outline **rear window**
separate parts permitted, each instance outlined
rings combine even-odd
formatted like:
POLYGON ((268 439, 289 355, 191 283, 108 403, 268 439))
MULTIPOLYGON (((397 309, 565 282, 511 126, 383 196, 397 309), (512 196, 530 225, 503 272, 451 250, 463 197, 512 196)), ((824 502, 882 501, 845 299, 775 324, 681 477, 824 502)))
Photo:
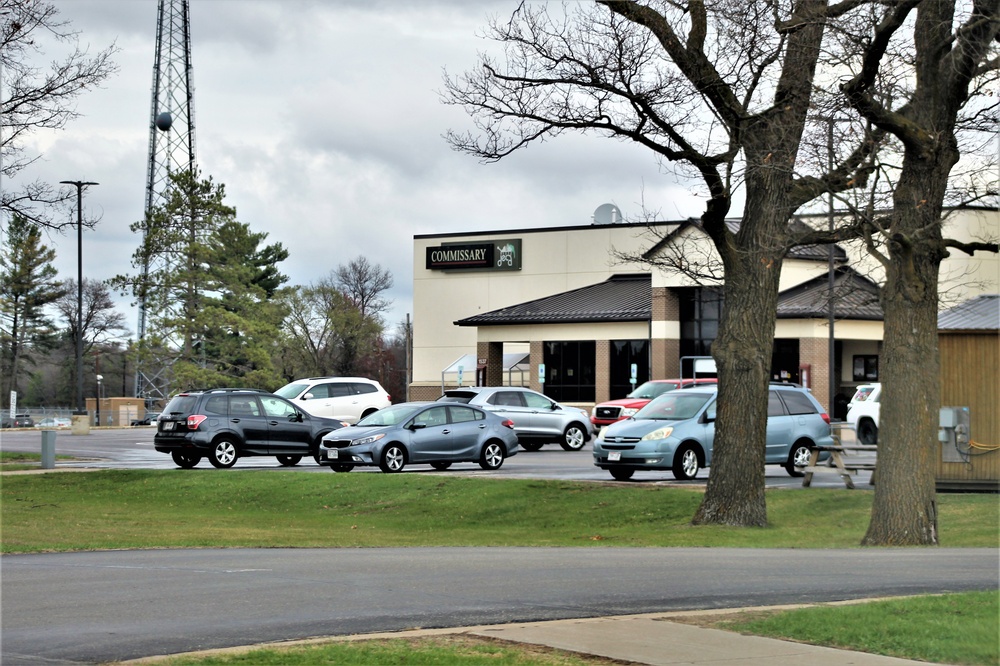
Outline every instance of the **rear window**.
POLYGON ((793 415, 810 414, 817 413, 817 409, 805 394, 797 391, 781 391, 780 394, 790 414, 793 415))
POLYGON ((448 402, 469 403, 477 394, 473 392, 463 391, 447 391, 436 401, 448 402))
POLYGON ((172 416, 185 415, 192 413, 197 402, 197 396, 184 394, 180 394, 172 398, 163 411, 164 414, 172 416))
POLYGON ((373 385, 365 383, 353 383, 352 386, 355 394, 360 394, 375 393, 377 390, 373 385))

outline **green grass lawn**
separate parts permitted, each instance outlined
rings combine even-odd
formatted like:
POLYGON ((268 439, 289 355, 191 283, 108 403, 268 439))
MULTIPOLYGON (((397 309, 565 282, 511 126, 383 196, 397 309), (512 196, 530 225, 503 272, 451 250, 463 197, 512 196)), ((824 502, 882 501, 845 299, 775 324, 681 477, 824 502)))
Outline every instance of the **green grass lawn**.
MULTIPOLYGON (((4 475, 0 492, 0 518, 3 526, 2 549, 4 553, 159 547, 375 547, 398 546, 694 546, 831 548, 858 547, 869 522, 872 492, 831 489, 768 492, 769 527, 754 529, 689 524, 701 498, 700 491, 658 486, 505 479, 475 479, 439 474, 317 474, 199 470, 112 470, 76 474, 4 475)), ((939 528, 944 546, 996 546, 1000 508, 995 495, 939 495, 939 528)))
MULTIPOLYGON (((870 518, 872 492, 863 490, 815 489, 768 491, 769 527, 756 529, 690 525, 702 492, 662 486, 460 477, 446 474, 312 474, 203 470, 112 470, 76 474, 2 475, 0 482, 0 545, 4 553, 163 547, 320 547, 475 546, 648 547, 652 546, 858 548, 870 518)), ((790 611, 775 618, 726 618, 726 629, 942 663, 996 665, 1000 595, 993 593, 898 600, 887 606, 836 606, 790 611)), ((608 661, 493 642, 450 639, 309 646, 293 653, 255 653, 171 662, 198 664, 251 664, 389 663, 410 664, 600 664, 608 661)), ((940 544, 955 547, 997 547, 1000 530, 1000 506, 995 495, 943 494, 938 496, 940 544)))

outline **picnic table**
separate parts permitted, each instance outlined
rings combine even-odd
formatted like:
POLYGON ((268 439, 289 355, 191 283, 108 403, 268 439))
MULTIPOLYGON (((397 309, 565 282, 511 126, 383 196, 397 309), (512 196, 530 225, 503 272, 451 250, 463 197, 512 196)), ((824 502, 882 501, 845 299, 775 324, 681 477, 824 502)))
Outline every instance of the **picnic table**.
POLYGON ((860 452, 877 453, 877 446, 857 444, 856 439, 853 435, 854 426, 844 423, 831 424, 833 444, 812 447, 810 461, 804 469, 803 487, 810 487, 814 473, 836 472, 840 475, 848 489, 855 489, 852 475, 861 470, 870 470, 872 474, 869 483, 873 485, 875 480, 876 461, 869 457, 860 458, 853 454, 860 452), (821 465, 818 459, 823 452, 829 452, 829 461, 821 465), (844 437, 844 431, 848 431, 850 436, 844 437))

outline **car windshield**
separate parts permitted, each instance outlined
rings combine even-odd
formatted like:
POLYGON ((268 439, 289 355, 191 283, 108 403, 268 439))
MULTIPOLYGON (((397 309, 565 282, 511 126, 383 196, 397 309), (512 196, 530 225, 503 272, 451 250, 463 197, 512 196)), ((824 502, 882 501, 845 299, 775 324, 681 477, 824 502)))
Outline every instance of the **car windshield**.
POLYGON ((275 391, 274 394, 287 399, 292 399, 299 395, 308 385, 304 383, 291 383, 275 391))
POLYGON ((654 400, 637 412, 633 418, 638 419, 661 420, 681 420, 693 418, 709 400, 713 399, 714 393, 690 393, 686 391, 672 391, 654 400))
POLYGON ((368 427, 389 426, 403 423, 413 416, 417 411, 423 407, 422 405, 393 405, 372 413, 358 422, 356 426, 363 427, 368 427))
POLYGON ((628 398, 645 399, 653 399, 664 393, 674 390, 678 388, 678 384, 674 382, 652 381, 643 384, 627 395, 628 398))
POLYGON ((862 402, 868 400, 871 395, 874 391, 875 386, 866 386, 862 387, 859 387, 857 391, 852 400, 855 402, 862 402))

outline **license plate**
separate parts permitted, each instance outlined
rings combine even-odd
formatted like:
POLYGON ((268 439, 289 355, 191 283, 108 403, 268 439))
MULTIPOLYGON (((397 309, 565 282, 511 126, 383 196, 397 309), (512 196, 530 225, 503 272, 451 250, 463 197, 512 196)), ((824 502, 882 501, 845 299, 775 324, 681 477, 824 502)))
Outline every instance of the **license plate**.
POLYGON ((162 422, 162 429, 166 431, 170 430, 174 430, 175 422, 171 421, 164 421, 166 422, 162 422))
POLYGON ((608 452, 608 461, 612 462, 621 460, 621 452, 616 451, 608 452))
POLYGON ((327 449, 325 453, 327 459, 338 459, 338 449, 327 449))

